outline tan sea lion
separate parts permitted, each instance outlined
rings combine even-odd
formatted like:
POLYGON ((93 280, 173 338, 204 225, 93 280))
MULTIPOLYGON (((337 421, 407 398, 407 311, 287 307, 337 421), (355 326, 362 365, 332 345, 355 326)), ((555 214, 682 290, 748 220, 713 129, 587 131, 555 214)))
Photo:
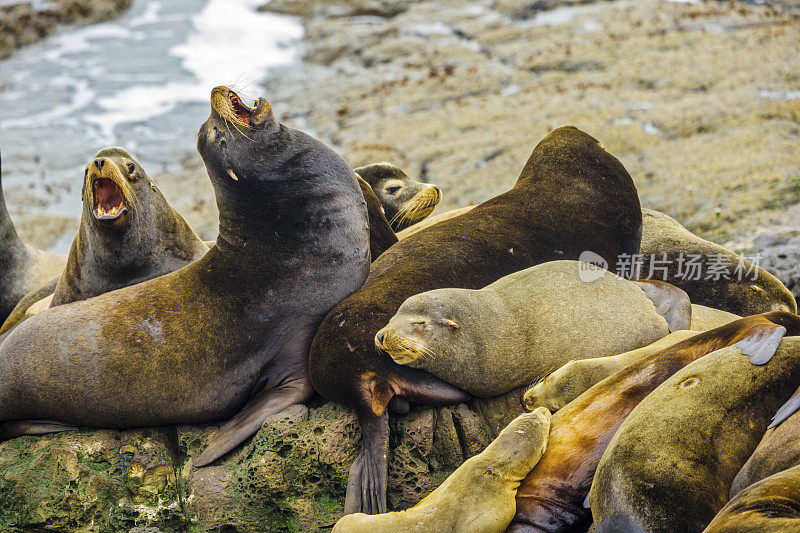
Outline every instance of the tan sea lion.
MULTIPOLYGON (((100 151, 86 167, 82 191, 83 207, 80 226, 71 247, 66 266, 52 292, 53 296, 49 307, 86 299, 172 272, 203 256, 209 250, 179 213, 173 209, 156 185, 132 156, 122 148, 107 148, 100 151)), ((23 298, 0 329, 0 335, 8 330, 26 315, 34 314, 30 308, 48 296, 36 289, 33 296, 23 298)))
POLYGON ((598 382, 647 356, 707 330, 713 329, 741 318, 733 314, 693 304, 690 329, 676 331, 649 345, 612 356, 571 360, 532 386, 524 395, 525 406, 529 409, 544 406, 554 412, 573 400, 598 382))
POLYGON ((584 504, 599 460, 612 437, 631 411, 652 391, 678 370, 720 348, 733 345, 742 346, 756 360, 773 352, 778 342, 772 342, 788 330, 800 334, 800 317, 786 312, 773 312, 768 314, 749 317, 697 335, 646 357, 596 384, 557 412, 554 416, 548 449, 540 462, 526 477, 517 493, 517 513, 508 531, 516 532, 585 530, 591 522, 591 514, 584 504))
POLYGON ((233 91, 221 86, 211 92, 211 114, 198 133, 198 149, 212 181, 220 214, 220 231, 215 245, 202 258, 175 272, 89 299, 46 309, 17 326, 0 346, 0 422, 43 419, 84 426, 122 428, 211 422, 232 417, 193 464, 203 466, 236 446, 260 427, 265 417, 310 398, 312 391, 307 372, 307 355, 313 335, 326 312, 362 284, 369 270, 369 241, 366 205, 354 172, 339 155, 319 141, 276 121, 268 101, 259 98, 254 109, 243 105, 233 91))
POLYGON ((602 357, 649 345, 673 331, 689 328, 690 301, 684 292, 663 283, 658 289, 672 290, 674 294, 666 295, 671 304, 661 314, 639 283, 623 279, 610 272, 576 261, 547 262, 506 276, 482 289, 439 289, 418 294, 407 299, 385 326, 375 336, 376 347, 390 356, 396 363, 424 370, 476 397, 494 397, 530 383, 570 360, 591 356, 602 357), (670 325, 664 315, 674 306, 685 311, 670 325), (586 271, 580 268, 593 268, 597 274, 588 281, 582 278, 586 271))
POLYGON ((45 284, 61 273, 67 260, 66 256, 45 252, 24 243, 18 235, 8 212, 2 188, 2 162, 0 158, 0 323, 5 320, 19 301, 28 293, 45 284))
POLYGON ((638 250, 641 213, 633 180, 618 160, 603 150, 595 139, 571 126, 555 130, 536 146, 513 189, 476 207, 470 213, 432 226, 392 246, 372 264, 369 278, 358 292, 338 304, 326 317, 314 338, 309 363, 312 382, 320 395, 356 409, 364 437, 361 453, 351 468, 344 511, 374 513, 386 511, 387 448, 389 443, 388 406, 395 411, 407 411, 410 402, 437 405, 462 402, 470 395, 423 371, 395 364, 390 357, 375 350, 374 337, 408 297, 421 292, 446 287, 479 289, 510 273, 550 260, 576 259, 588 249, 613 262, 618 255, 638 250))
POLYGON ((666 380, 634 409, 611 440, 597 467, 589 498, 597 532, 649 531, 653 532, 702 531, 728 500, 728 491, 735 476, 755 448, 771 418, 800 382, 800 337, 783 338, 773 356, 769 357, 770 348, 750 357, 742 356, 749 349, 775 347, 782 332, 777 327, 774 334, 763 333, 761 341, 756 337, 716 351, 690 364, 666 380))
POLYGON ((441 190, 435 185, 416 181, 407 176, 398 166, 388 163, 382 162, 356 168, 355 172, 368 183, 380 201, 392 229, 396 232, 413 225, 429 216, 441 199, 441 190))
POLYGON ((514 516, 515 508, 514 496, 521 480, 534 466, 545 451, 550 425, 550 413, 544 408, 533 412, 520 415, 511 422, 483 452, 467 460, 436 489, 412 508, 403 511, 372 515, 360 513, 345 515, 333 528, 333 533, 368 533, 385 531, 398 533, 431 532, 502 533, 514 516))
POLYGON ((704 531, 704 533, 795 533, 800 531, 800 466, 796 466, 776 473, 744 489, 729 501, 720 511, 704 531))

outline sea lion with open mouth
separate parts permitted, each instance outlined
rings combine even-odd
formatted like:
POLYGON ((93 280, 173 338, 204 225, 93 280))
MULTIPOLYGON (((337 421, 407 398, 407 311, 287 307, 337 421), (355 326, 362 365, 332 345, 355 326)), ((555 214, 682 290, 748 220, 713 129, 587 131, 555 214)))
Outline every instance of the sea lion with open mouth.
POLYGON ((421 292, 446 287, 479 289, 506 275, 543 262, 559 259, 577 259, 585 250, 593 250, 612 264, 620 255, 638 252, 641 227, 641 211, 634 183, 620 162, 600 146, 597 140, 572 126, 554 130, 535 147, 514 188, 474 208, 470 213, 432 226, 392 246, 373 263, 369 278, 357 292, 340 303, 324 319, 312 344, 309 367, 314 388, 326 398, 355 408, 364 437, 361 453, 351 468, 344 512, 385 513, 389 430, 387 408, 401 412, 409 410, 409 402, 438 406, 467 400, 470 395, 424 371, 398 365, 374 346, 374 337, 408 297, 421 292))
POLYGON ((27 315, 34 314, 33 304, 52 294, 52 301, 45 308, 85 299, 163 275, 176 270, 203 256, 209 250, 182 217, 169 203, 138 162, 122 148, 107 148, 100 151, 85 168, 82 192, 83 208, 80 227, 72 244, 66 266, 55 287, 47 295, 35 290, 35 296, 23 298, 0 329, 1 335, 27 315))
POLYGON ((49 253, 35 248, 24 243, 17 233, 7 209, 2 188, 2 168, 0 159, 0 321, 4 321, 9 315, 20 300, 28 293, 50 281, 61 273, 67 260, 66 256, 49 253))
POLYGON ((218 432, 194 465, 206 464, 238 445, 260 427, 265 417, 309 398, 312 391, 307 372, 307 356, 312 337, 325 313, 362 284, 369 271, 369 239, 366 206, 354 172, 344 160, 324 144, 275 120, 268 100, 260 99, 253 109, 242 104, 234 92, 222 86, 212 90, 210 116, 198 132, 198 147, 214 187, 220 219, 218 241, 202 258, 175 272, 89 299, 47 309, 18 325, 0 346, 0 422, 44 419, 82 426, 121 428, 204 423, 235 417, 218 432))
POLYGON ((356 168, 355 172, 368 183, 380 201, 386 216, 393 230, 398 232, 421 221, 430 215, 441 200, 441 191, 438 186, 413 180, 408 176, 397 166, 386 162, 382 162, 356 168))

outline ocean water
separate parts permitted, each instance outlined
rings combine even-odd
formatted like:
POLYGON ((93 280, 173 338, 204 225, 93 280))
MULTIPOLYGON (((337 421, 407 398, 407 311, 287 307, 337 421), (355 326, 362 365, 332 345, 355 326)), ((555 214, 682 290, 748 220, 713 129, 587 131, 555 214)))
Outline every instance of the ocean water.
MULTIPOLYGON (((302 37, 302 26, 296 18, 255 12, 265 0, 135 0, 130 10, 116 20, 91 26, 64 28, 40 43, 24 48, 0 63, 0 146, 3 162, 3 185, 6 190, 22 188, 36 206, 24 208, 51 215, 79 218, 83 168, 96 152, 106 146, 120 146, 131 152, 151 175, 181 168, 181 160, 195 151, 196 131, 208 116, 210 89, 221 84, 257 91, 257 82, 266 76, 270 68, 298 60, 297 43, 302 37)), ((13 217, 16 207, 9 205, 13 217)))

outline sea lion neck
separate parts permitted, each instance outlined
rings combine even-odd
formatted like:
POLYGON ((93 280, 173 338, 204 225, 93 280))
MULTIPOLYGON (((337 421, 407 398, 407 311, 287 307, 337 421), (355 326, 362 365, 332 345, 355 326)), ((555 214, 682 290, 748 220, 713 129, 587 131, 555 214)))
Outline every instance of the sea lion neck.
POLYGON ((2 159, 0 155, 0 237, 3 243, 19 242, 19 237, 7 209, 2 184, 2 159))

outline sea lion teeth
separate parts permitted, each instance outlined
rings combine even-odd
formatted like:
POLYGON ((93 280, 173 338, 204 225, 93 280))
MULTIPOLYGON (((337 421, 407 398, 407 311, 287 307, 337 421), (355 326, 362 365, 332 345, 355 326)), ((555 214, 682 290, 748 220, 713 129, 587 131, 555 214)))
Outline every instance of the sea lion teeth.
POLYGON ((238 177, 237 176, 232 169, 228 169, 227 172, 228 174, 233 180, 238 181, 238 177))

